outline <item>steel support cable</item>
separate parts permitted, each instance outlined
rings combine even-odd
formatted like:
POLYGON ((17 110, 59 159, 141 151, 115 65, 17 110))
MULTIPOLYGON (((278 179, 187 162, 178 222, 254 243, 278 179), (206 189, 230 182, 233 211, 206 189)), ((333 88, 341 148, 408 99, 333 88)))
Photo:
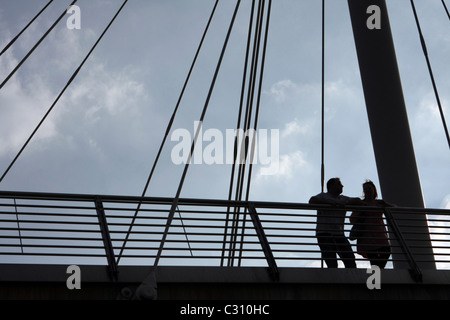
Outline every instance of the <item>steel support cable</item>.
POLYGON ((325 0, 322 0, 322 43, 321 47, 322 51, 321 72, 322 79, 321 88, 321 189, 324 193, 325 175, 325 166, 324 162, 325 152, 325 145, 324 141, 325 131, 325 94, 324 96, 325 78, 325 0))
MULTIPOLYGON (((236 161, 238 156, 238 144, 243 110, 245 91, 245 87, 247 76, 247 71, 249 58, 249 54, 251 45, 251 38, 253 26, 253 22, 255 3, 256 0, 252 0, 252 6, 250 12, 250 18, 249 22, 247 42, 243 73, 242 79, 240 100, 237 123, 236 126, 236 136, 234 140, 234 149, 233 160, 229 188, 228 201, 232 200, 233 187, 235 176, 236 161)), ((225 253, 226 241, 228 232, 230 216, 230 208, 228 205, 227 210, 224 233, 222 252, 221 265, 222 267, 224 262, 225 257, 225 253)), ((231 247, 231 240, 230 245, 231 247)))
POLYGON ((17 35, 6 45, 0 53, 0 56, 4 54, 12 45, 22 34, 36 19, 40 16, 53 1, 54 0, 50 0, 35 16, 17 35))
MULTIPOLYGON (((67 13, 67 8, 53 24, 38 41, 19 63, 10 73, 4 80, 0 85, 0 91, 3 87, 29 57, 34 51, 42 42, 47 36, 67 13)), ((70 7, 75 4, 78 0, 74 0, 69 7, 70 7)))
MULTIPOLYGON (((260 41, 262 22, 262 17, 264 2, 264 0, 260 0, 259 3, 257 17, 257 21, 255 29, 255 34, 253 47, 251 68, 250 73, 250 77, 247 96, 247 104, 246 111, 244 119, 244 133, 248 133, 251 125, 253 110, 253 104, 255 85, 256 75, 257 77, 258 65, 259 51, 260 41)), ((247 161, 248 151, 249 150, 248 146, 249 136, 244 134, 243 139, 244 156, 240 159, 243 160, 243 164, 240 161, 238 183, 238 188, 236 191, 236 200, 241 200, 242 198, 244 179, 246 165, 247 161)))
MULTIPOLYGON (((264 37, 264 42, 262 50, 261 65, 261 69, 259 79, 259 85, 258 89, 256 107, 255 114, 254 127, 253 127, 255 134, 258 127, 259 114, 260 110, 260 104, 264 71, 265 62, 269 28, 270 17, 272 0, 269 0, 268 3, 266 23, 264 37)), ((250 193, 251 180, 253 165, 252 160, 249 165, 249 169, 247 181, 247 186, 245 198, 245 201, 248 202, 250 193)), ((255 146, 255 139, 252 139, 251 154, 251 159, 253 159, 254 154, 253 154, 255 146)), ((245 229, 246 213, 245 213, 243 221, 242 236, 241 240, 243 241, 244 233, 245 229)), ((242 249, 240 252, 239 267, 241 261, 242 249)), ((241 248, 244 246, 242 242, 241 248)))
MULTIPOLYGON (((242 200, 243 179, 245 171, 245 167, 248 151, 248 146, 246 134, 248 130, 251 117, 253 101, 254 84, 257 60, 258 44, 258 37, 260 33, 261 15, 262 1, 260 0, 257 11, 253 45, 252 56, 250 67, 248 89, 243 128, 244 134, 242 138, 242 142, 239 156, 238 175, 236 185, 235 196, 235 200, 242 200)), ((228 261, 228 265, 231 266, 234 262, 234 252, 236 248, 240 209, 235 207, 232 221, 229 252, 229 257, 232 257, 228 261)), ((249 36, 250 36, 248 44, 250 47, 251 41, 251 30, 249 30, 249 36)), ((255 9, 252 5, 252 22, 255 9)), ((249 46, 247 49, 247 60, 249 57, 249 46)), ((244 93, 245 91, 245 81, 244 84, 244 93)))
MULTIPOLYGON (((233 160, 230 181, 228 199, 230 202, 232 198, 233 187, 235 176, 236 161, 238 156, 238 144, 241 125, 242 112, 243 112, 245 85, 246 81, 248 64, 250 47, 251 47, 251 37, 253 25, 253 21, 255 2, 257 0, 253 0, 250 15, 247 43, 243 73, 241 88, 240 102, 239 107, 237 123, 236 128, 236 136, 234 140, 234 149, 233 160)), ((225 225, 222 252, 221 265, 222 267, 224 262, 225 256, 225 250, 230 218, 230 208, 228 205, 227 212, 225 221, 225 225)), ((231 238, 230 240, 230 249, 231 247, 231 238)), ((233 209, 236 211, 236 208, 233 209)))
MULTIPOLYGON (((216 10, 219 0, 216 0, 215 4, 213 8, 202 36, 199 45, 195 54, 180 94, 177 102, 168 124, 166 130, 165 134, 161 143, 150 173, 148 177, 142 193, 142 197, 144 197, 147 191, 149 186, 164 146, 168 137, 178 110, 185 91, 189 82, 189 81, 205 39, 216 10)), ((136 219, 142 205, 142 202, 139 202, 137 208, 130 224, 130 226, 125 237, 124 242, 118 256, 118 263, 122 255, 131 232, 132 227, 136 219)))
MULTIPOLYGON (((248 133, 251 125, 253 110, 254 95, 257 75, 258 69, 258 63, 260 43, 261 38, 262 22, 262 15, 264 11, 264 0, 260 0, 258 9, 257 22, 256 26, 252 57, 252 62, 250 76, 251 76, 249 85, 248 90, 247 101, 247 105, 244 123, 244 132, 248 133)), ((243 138, 244 155, 243 160, 243 165, 241 162, 240 165, 239 188, 236 193, 236 200, 241 200, 243 192, 245 176, 245 171, 247 162, 247 158, 249 150, 249 137, 247 133, 243 138)))
POLYGON ((428 69, 433 88, 438 106, 444 129, 449 147, 450 150, 450 137, 447 126, 444 114, 439 95, 437 87, 435 81, 430 61, 428 54, 426 44, 422 32, 420 24, 416 10, 413 0, 410 0, 415 19, 422 47, 427 64, 428 69))
MULTIPOLYGON (((256 63, 257 37, 259 33, 259 29, 261 6, 261 0, 259 2, 257 17, 257 22, 255 28, 255 35, 252 54, 252 61, 250 71, 250 75, 245 113, 243 129, 244 135, 243 134, 239 157, 238 174, 236 185, 235 200, 241 200, 242 196, 243 180, 248 151, 248 122, 251 117, 252 99, 252 95, 254 84, 254 74, 256 67, 256 63)), ((232 223, 232 233, 230 241, 230 246, 229 255, 231 258, 228 262, 230 266, 234 263, 234 253, 236 249, 238 233, 238 229, 240 213, 240 208, 235 208, 232 223)))
POLYGON ((104 36, 123 8, 128 1, 129 0, 125 0, 121 6, 107 26, 102 33, 88 53, 84 59, 72 75, 66 84, 43 117, 27 140, 6 170, 3 174, 0 179, 0 184, 20 156, 29 143, 41 126, 53 109, 59 100, 73 81, 76 77, 83 66, 104 36))
MULTIPOLYGON (((261 72, 260 70, 258 89, 256 106, 254 126, 253 129, 256 132, 258 125, 261 98, 263 78, 264 78, 264 69, 266 57, 267 46, 269 30, 272 1, 273 0, 269 0, 268 3, 266 23, 265 27, 264 40, 262 51, 261 64, 261 72)), ((245 200, 247 201, 249 200, 249 196, 251 181, 251 176, 253 165, 250 161, 247 183, 247 187, 245 200)), ((253 138, 253 144, 252 149, 253 151, 255 141, 253 138)))
MULTIPOLYGON (((255 32, 253 51, 252 63, 251 78, 248 90, 247 103, 248 106, 245 119, 245 132, 248 133, 250 129, 252 120, 254 100, 256 82, 257 78, 259 55, 263 22, 263 17, 265 4, 265 0, 260 0, 258 9, 257 22, 255 32)), ((244 191, 245 173, 247 165, 247 160, 249 153, 253 155, 249 147, 250 139, 247 133, 244 137, 244 160, 240 167, 239 194, 236 195, 236 200, 241 201, 244 191)), ((234 249, 236 248, 239 228, 238 227, 241 214, 239 210, 237 211, 235 222, 235 236, 234 249)), ((244 208, 241 232, 240 237, 241 239, 240 244, 242 250, 243 237, 245 229, 245 219, 248 208, 244 208)), ((238 266, 240 266, 242 251, 239 251, 238 266)), ((254 134, 251 138, 253 144, 255 138, 254 134)), ((250 163, 253 160, 250 155, 250 163)))
POLYGON ((441 0, 445 10, 449 19, 450 19, 450 14, 448 9, 444 1, 445 0, 441 0))
MULTIPOLYGON (((264 15, 265 1, 260 1, 260 5, 258 9, 257 22, 255 29, 255 34, 252 63, 250 75, 251 74, 247 99, 247 105, 245 117, 245 130, 248 131, 251 127, 253 109, 253 105, 255 94, 255 88, 257 80, 258 63, 260 54, 262 30, 264 25, 263 20, 264 15)), ((259 91, 257 95, 257 105, 255 113, 253 130, 256 132, 258 119, 260 97, 265 56, 265 49, 267 41, 268 26, 268 22, 267 22, 266 27, 265 43, 263 51, 262 65, 261 70, 259 84, 259 91)), ((233 221, 233 228, 234 232, 231 240, 232 246, 230 249, 230 257, 229 264, 234 261, 234 256, 232 256, 236 246, 237 234, 240 213, 236 212, 233 221)), ((239 178, 236 193, 236 200, 241 200, 244 192, 244 185, 245 167, 246 161, 240 166, 239 178)), ((252 139, 250 147, 247 142, 244 147, 244 159, 245 161, 250 151, 252 160, 255 143, 255 139, 252 139)), ((251 182, 252 164, 250 161, 247 181, 246 198, 248 201, 249 191, 249 186, 251 182)), ((241 233, 241 249, 243 245, 243 234, 245 230, 245 218, 244 218, 241 233)), ((242 249, 238 251, 240 252, 238 263, 240 265, 242 254, 242 249)), ((270 12, 270 5, 269 5, 267 21, 269 20, 270 12)), ((247 214, 244 211, 244 217, 247 214)))
POLYGON ((217 78, 223 59, 234 24, 236 16, 240 6, 241 0, 238 0, 236 4, 232 18, 222 49, 211 84, 209 90, 201 115, 199 120, 200 124, 197 128, 191 147, 191 149, 181 177, 179 185, 175 196, 173 200, 163 235, 160 244, 157 255, 154 262, 154 266, 158 265, 169 229, 171 225, 174 215, 181 193, 191 160, 195 147, 198 136, 201 129, 201 123, 203 122, 209 103, 217 78))

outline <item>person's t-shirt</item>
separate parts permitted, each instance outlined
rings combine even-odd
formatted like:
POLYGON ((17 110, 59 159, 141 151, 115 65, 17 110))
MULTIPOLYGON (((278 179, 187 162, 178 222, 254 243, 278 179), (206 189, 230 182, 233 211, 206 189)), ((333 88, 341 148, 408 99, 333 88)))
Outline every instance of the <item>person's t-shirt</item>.
MULTIPOLYGON (((325 233, 329 233, 335 235, 343 235, 344 231, 343 227, 345 222, 346 210, 335 208, 331 208, 328 210, 318 210, 317 215, 317 219, 316 234, 325 233)), ((334 196, 327 192, 328 193, 321 193, 316 196, 317 198, 327 200, 337 200, 338 204, 344 205, 348 202, 350 198, 344 195, 334 196)))

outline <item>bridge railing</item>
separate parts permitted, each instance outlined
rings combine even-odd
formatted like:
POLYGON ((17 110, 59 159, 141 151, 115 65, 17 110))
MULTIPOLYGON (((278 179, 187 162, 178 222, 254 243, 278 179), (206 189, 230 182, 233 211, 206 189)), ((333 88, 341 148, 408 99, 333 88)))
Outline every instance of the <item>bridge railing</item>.
MULTIPOLYGON (((158 265, 205 266, 226 266, 243 267, 268 266, 275 274, 278 267, 309 268, 325 267, 315 234, 317 209, 327 210, 331 207, 298 203, 246 202, 197 199, 180 199, 169 228, 166 228, 173 198, 111 196, 10 192, 0 192, 0 263, 61 264, 86 264, 107 265, 114 273, 119 265, 153 265, 158 256, 158 265)), ((393 268, 397 264, 406 263, 413 269, 425 261, 430 261, 429 253, 421 253, 422 248, 432 252, 433 265, 438 269, 450 269, 450 210, 438 209, 392 208, 384 212, 384 220, 393 252, 386 267, 393 268), (427 229, 415 229, 416 221, 426 217, 427 229)), ((380 210, 379 208, 363 207, 347 207, 338 209, 347 211, 344 227, 347 236, 352 225, 347 217, 355 210, 367 212, 380 210)), ((357 254, 356 241, 350 241, 359 267, 370 267, 368 260, 357 254)))

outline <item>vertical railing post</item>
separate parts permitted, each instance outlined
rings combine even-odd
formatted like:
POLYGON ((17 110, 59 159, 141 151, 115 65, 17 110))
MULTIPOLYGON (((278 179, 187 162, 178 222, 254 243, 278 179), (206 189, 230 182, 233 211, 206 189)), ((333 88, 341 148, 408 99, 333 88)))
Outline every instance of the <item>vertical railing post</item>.
POLYGON ((97 215, 104 245, 108 266, 110 273, 110 277, 113 279, 117 279, 118 273, 118 268, 114 253, 107 222, 102 200, 98 195, 95 199, 95 206, 97 213, 97 215))
POLYGON ((269 270, 271 275, 274 280, 278 280, 279 276, 277 265, 263 228, 259 218, 257 212, 253 203, 248 203, 248 207, 251 219, 263 250, 265 256, 269 266, 269 270))

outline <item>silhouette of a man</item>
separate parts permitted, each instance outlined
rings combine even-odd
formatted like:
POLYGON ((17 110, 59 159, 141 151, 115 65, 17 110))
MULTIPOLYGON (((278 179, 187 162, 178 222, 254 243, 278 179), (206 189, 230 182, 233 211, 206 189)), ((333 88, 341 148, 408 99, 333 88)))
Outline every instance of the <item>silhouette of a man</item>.
POLYGON ((317 211, 317 216, 316 235, 323 259, 326 263, 328 268, 338 268, 337 254, 341 258, 346 268, 356 268, 355 256, 349 242, 344 233, 344 223, 346 215, 346 211, 342 207, 348 204, 353 205, 363 205, 362 199, 356 198, 352 198, 342 195, 343 186, 339 178, 331 178, 327 183, 327 192, 323 192, 310 198, 309 204, 328 204, 334 207, 329 209, 321 209, 317 211))

